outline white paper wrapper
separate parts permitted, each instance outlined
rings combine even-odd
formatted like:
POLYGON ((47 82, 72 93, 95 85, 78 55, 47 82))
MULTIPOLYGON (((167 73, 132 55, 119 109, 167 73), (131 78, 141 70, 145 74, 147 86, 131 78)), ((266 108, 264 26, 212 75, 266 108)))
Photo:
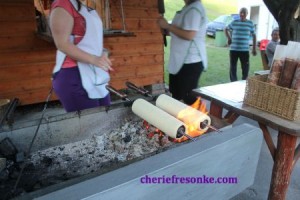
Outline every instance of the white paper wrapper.
POLYGON ((157 98, 156 102, 156 106, 173 116, 177 118, 181 121, 188 125, 191 125, 200 131, 207 131, 208 127, 211 123, 211 121, 210 117, 206 114, 183 103, 167 95, 163 94, 162 94, 157 98), (208 124, 204 127, 201 127, 201 124, 205 124, 204 123, 208 124))
POLYGON ((141 118, 145 120, 149 123, 162 131, 169 136, 173 138, 177 138, 178 139, 183 137, 177 137, 178 130, 184 128, 185 131, 186 129, 184 123, 169 114, 157 107, 143 99, 138 99, 136 100, 135 100, 132 106, 132 111, 141 118))

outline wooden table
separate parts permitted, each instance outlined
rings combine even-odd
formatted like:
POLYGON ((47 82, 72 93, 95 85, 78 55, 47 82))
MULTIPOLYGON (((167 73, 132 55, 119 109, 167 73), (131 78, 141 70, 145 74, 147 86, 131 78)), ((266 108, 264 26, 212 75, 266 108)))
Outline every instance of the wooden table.
POLYGON ((263 133, 266 143, 273 158, 274 162, 268 199, 275 200, 281 200, 285 199, 286 194, 289 184, 292 171, 300 156, 300 144, 296 147, 297 137, 300 137, 300 121, 289 121, 269 113, 244 104, 243 103, 243 98, 245 90, 246 81, 238 81, 229 83, 200 88, 193 91, 195 95, 199 96, 211 102, 210 107, 210 114, 218 118, 226 121, 232 124, 240 115, 257 121, 263 133), (276 148, 267 127, 270 127, 278 131, 278 139, 276 148), (228 111, 224 116, 223 114, 224 108, 228 111))

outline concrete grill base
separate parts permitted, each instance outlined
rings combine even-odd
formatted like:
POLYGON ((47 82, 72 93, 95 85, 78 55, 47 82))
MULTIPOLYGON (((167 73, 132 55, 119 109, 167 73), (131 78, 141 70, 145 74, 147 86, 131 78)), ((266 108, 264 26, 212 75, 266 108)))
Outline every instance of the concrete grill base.
MULTIPOLYGON (((124 107, 122 103, 117 102, 111 106, 108 112, 105 112, 105 107, 93 108, 84 110, 79 113, 75 112, 66 113, 63 108, 48 108, 46 112, 38 133, 36 140, 32 148, 32 152, 70 143, 80 141, 91 137, 96 134, 104 133, 114 128, 118 127, 123 123, 127 116, 132 115, 131 109, 124 107)), ((37 111, 31 111, 27 113, 16 113, 15 123, 11 126, 5 125, 0 130, 0 141, 7 137, 10 139, 20 152, 26 152, 35 133, 42 113, 41 114, 41 109, 37 111)))
MULTIPOLYGON (((69 182, 81 181, 113 170, 161 152, 176 144, 166 136, 160 137, 158 133, 151 137, 152 130, 147 130, 143 124, 143 120, 132 113, 130 107, 124 107, 123 103, 114 103, 107 112, 102 108, 87 109, 81 112, 66 113, 61 108, 54 105, 47 110, 33 146, 31 153, 27 159, 14 162, 14 158, 9 158, 7 162, 7 168, 0 173, 0 181, 3 182, 4 187, 0 187, 0 193, 9 195, 12 187, 13 187, 20 172, 20 166, 26 165, 18 185, 18 189, 12 196, 21 194, 23 196, 30 192, 34 191, 57 184, 69 185, 69 182)), ((0 131, 0 141, 5 138, 9 138, 16 147, 19 154, 11 156, 23 155, 26 152, 36 130, 41 116, 41 109, 36 108, 23 111, 19 110, 16 114, 16 121, 11 127, 5 126, 0 131)), ((228 125, 218 122, 221 124, 216 123, 217 127, 223 127, 228 125)))
POLYGON ((42 200, 87 199, 91 200, 102 199, 178 199, 228 199, 234 196, 253 184, 255 174, 262 142, 262 135, 261 130, 256 127, 247 124, 243 124, 223 131, 222 133, 209 133, 203 136, 195 142, 186 143, 161 153, 116 170, 97 177, 43 196, 44 192, 40 191, 31 194, 31 198, 42 200), (181 177, 198 177, 207 176, 216 178, 219 177, 237 177, 238 184, 146 184, 142 184, 140 178, 146 175, 153 177, 170 177, 174 176, 181 177))

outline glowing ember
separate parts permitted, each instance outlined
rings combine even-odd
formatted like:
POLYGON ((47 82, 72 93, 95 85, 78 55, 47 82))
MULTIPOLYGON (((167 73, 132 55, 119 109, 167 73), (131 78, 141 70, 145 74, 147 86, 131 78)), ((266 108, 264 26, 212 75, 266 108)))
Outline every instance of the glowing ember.
MULTIPOLYGON (((161 146, 165 146, 163 145, 165 144, 164 137, 167 137, 167 135, 162 132, 162 131, 157 128, 154 128, 156 127, 150 125, 147 121, 144 120, 143 122, 143 126, 147 132, 147 138, 150 139, 151 139, 157 135, 159 145, 161 146)), ((174 140, 172 138, 168 137, 169 138, 165 138, 165 139, 170 141, 173 142, 174 140)))

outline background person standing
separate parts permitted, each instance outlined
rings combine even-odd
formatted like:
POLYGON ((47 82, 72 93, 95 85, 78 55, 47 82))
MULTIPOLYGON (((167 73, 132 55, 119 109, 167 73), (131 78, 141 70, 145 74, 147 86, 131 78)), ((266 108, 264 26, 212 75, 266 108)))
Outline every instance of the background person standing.
POLYGON ((256 53, 256 40, 255 29, 252 21, 247 19, 246 19, 248 12, 246 8, 241 8, 239 13, 241 19, 235 20, 228 25, 225 29, 225 33, 228 40, 228 45, 230 45, 230 79, 232 82, 238 80, 237 75, 237 64, 238 58, 241 62, 242 74, 242 80, 247 79, 249 71, 249 40, 251 35, 253 39, 252 53, 255 57, 256 53))
POLYGON ((178 100, 183 100, 187 104, 191 104, 196 101, 196 97, 190 94, 192 90, 198 87, 198 81, 203 70, 207 69, 207 59, 205 42, 206 32, 206 25, 207 21, 206 12, 200 0, 184 0, 185 5, 182 10, 178 11, 172 21, 172 24, 168 24, 167 20, 163 17, 159 18, 157 22, 160 28, 166 30, 171 37, 170 56, 168 67, 169 75, 169 89, 172 94, 172 97, 178 100))
POLYGON ((268 64, 270 70, 273 60, 274 54, 276 47, 279 43, 280 36, 279 35, 279 30, 280 29, 277 28, 273 29, 271 36, 272 37, 271 41, 267 44, 266 50, 266 54, 268 59, 268 64))

